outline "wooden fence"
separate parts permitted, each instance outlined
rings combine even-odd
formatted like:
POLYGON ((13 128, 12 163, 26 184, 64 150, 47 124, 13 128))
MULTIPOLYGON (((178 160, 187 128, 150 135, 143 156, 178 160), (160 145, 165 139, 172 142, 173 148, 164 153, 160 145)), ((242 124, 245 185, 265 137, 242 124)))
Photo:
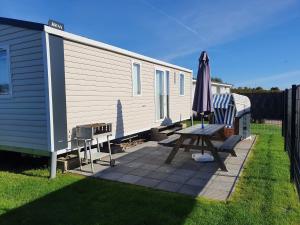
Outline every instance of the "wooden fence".
POLYGON ((288 153, 290 160, 290 175, 291 181, 295 183, 299 195, 300 197, 300 85, 293 85, 291 89, 286 89, 284 93, 284 116, 282 129, 282 133, 284 137, 285 143, 285 149, 288 153))

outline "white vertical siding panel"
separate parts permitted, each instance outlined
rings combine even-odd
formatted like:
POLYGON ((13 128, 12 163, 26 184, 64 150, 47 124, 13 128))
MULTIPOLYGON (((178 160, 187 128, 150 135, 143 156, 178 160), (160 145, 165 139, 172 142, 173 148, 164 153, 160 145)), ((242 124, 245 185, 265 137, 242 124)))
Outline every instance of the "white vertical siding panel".
POLYGON ((9 45, 11 62, 12 96, 7 98, 0 97, 0 146, 4 146, 26 148, 41 150, 47 150, 48 146, 47 141, 45 90, 43 62, 42 32, 5 25, 0 25, 0 44, 9 45))

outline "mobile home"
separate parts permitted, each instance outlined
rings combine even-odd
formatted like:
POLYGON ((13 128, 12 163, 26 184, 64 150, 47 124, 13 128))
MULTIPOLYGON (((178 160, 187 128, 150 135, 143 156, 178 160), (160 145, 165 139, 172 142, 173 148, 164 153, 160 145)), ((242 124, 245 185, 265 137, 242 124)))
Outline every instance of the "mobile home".
MULTIPOLYGON (((218 94, 227 94, 231 93, 231 91, 232 85, 230 84, 214 82, 212 80, 211 84, 212 88, 212 93, 213 95, 218 94)), ((194 93, 196 85, 196 81, 198 80, 194 79, 193 78, 192 87, 192 93, 194 93)), ((194 97, 193 95, 195 94, 192 94, 192 98, 194 97)))
POLYGON ((4 150, 51 156, 54 162, 58 154, 72 150, 72 139, 74 135, 74 130, 77 125, 102 122, 113 124, 112 139, 118 138, 147 130, 160 125, 166 118, 173 123, 190 118, 191 113, 192 79, 192 71, 188 69, 148 57, 64 31, 62 25, 54 26, 31 22, 5 18, 0 18, 0 149, 4 150))

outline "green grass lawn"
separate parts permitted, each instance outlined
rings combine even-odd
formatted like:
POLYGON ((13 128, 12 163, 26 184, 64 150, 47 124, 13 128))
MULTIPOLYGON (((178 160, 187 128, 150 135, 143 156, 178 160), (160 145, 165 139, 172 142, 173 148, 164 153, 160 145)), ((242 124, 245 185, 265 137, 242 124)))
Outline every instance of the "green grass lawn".
POLYGON ((84 224, 88 225, 105 224, 127 224, 134 225, 149 224, 153 225, 158 224, 167 225, 174 224, 178 225, 183 224, 235 224, 239 225, 254 224, 276 224, 280 225, 291 224, 300 224, 300 205, 294 187, 289 181, 289 164, 287 155, 283 150, 283 140, 280 134, 280 128, 275 132, 268 133, 266 129, 261 130, 256 126, 256 131, 259 135, 257 142, 250 156, 242 177, 232 198, 227 202, 219 202, 201 198, 195 199, 188 196, 149 189, 141 187, 95 179, 69 174, 59 174, 56 180, 47 180, 48 173, 46 169, 20 169, 14 172, 4 165, 0 173, 0 224, 14 224, 18 225, 25 224, 35 225, 42 224, 84 224))

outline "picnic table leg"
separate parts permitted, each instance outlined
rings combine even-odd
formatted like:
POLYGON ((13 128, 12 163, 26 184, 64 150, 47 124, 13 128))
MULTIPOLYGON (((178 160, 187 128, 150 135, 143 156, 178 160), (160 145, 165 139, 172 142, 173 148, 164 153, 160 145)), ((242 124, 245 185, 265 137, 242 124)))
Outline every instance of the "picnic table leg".
MULTIPOLYGON (((191 145, 196 142, 197 138, 198 137, 191 137, 191 139, 189 143, 189 145, 191 145)), ((191 148, 192 147, 185 147, 185 151, 184 149, 185 152, 189 152, 191 148)))
POLYGON ((174 147, 170 153, 168 157, 165 162, 166 164, 170 164, 173 159, 177 153, 180 147, 184 141, 186 139, 182 136, 180 136, 180 137, 176 142, 175 146, 174 147))
POLYGON ((220 157, 217 151, 217 150, 210 141, 211 140, 209 140, 205 138, 204 141, 209 148, 212 153, 213 156, 219 165, 222 170, 224 171, 228 171, 224 163, 220 157))

